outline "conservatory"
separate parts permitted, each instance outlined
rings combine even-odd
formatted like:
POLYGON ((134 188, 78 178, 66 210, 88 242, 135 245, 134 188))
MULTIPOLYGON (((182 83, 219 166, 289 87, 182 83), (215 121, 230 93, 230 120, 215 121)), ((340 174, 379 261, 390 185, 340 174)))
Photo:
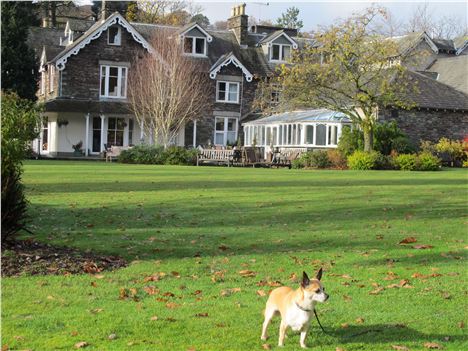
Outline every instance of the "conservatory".
POLYGON ((344 125, 351 127, 352 123, 348 116, 342 113, 325 109, 315 109, 313 110, 304 110, 281 113, 244 123, 244 146, 270 147, 291 148, 336 148, 344 125))

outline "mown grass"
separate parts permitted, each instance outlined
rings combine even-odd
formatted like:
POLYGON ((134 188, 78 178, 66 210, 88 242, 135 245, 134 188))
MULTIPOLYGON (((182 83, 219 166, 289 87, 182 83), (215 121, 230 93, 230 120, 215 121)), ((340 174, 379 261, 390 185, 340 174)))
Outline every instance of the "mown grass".
MULTIPOLYGON (((422 351, 426 342, 435 342, 446 350, 465 350, 468 346, 463 324, 467 324, 466 243, 467 172, 463 170, 445 170, 441 172, 396 172, 308 171, 201 167, 147 166, 81 162, 30 161, 25 164, 24 180, 31 205, 32 229, 41 241, 122 256, 132 262, 128 268, 96 275, 48 276, 4 278, 2 290, 2 342, 12 349, 71 350, 77 342, 86 341, 90 350, 261 350, 264 343, 260 339, 262 313, 269 287, 258 283, 276 281, 297 287, 293 274, 300 275, 303 270, 311 273, 322 265, 325 270, 323 281, 331 299, 317 308, 323 325, 336 336, 323 335, 314 320, 307 344, 314 350, 392 350, 392 344, 422 351), (160 272, 167 273, 160 281, 145 281, 145 277, 160 272), (410 236, 417 238, 416 244, 399 245, 399 241, 410 236), (386 288, 406 279, 408 288, 386 288), (240 270, 254 271, 255 277, 241 277, 240 270), (144 289, 150 286, 160 289, 159 293, 151 295, 144 289), (418 244, 433 245, 431 249, 413 249, 418 244), (129 297, 118 299, 123 287, 129 297), (351 337, 371 329, 381 330, 351 337), (411 277, 416 273, 432 277, 411 277), (116 339, 108 340, 109 334, 116 334, 116 339), (385 289, 373 295, 379 286, 385 289)), ((270 328, 269 346, 276 349, 279 322, 277 318, 270 328)), ((299 349, 298 335, 291 333, 283 350, 299 349)))

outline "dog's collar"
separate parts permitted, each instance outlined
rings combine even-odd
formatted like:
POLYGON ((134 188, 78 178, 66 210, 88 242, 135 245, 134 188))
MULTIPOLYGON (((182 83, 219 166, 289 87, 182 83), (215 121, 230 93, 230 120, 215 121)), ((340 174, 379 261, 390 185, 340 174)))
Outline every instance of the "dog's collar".
POLYGON ((312 309, 306 309, 301 306, 296 302, 295 301, 296 306, 301 310, 307 312, 311 312, 314 310, 312 309))

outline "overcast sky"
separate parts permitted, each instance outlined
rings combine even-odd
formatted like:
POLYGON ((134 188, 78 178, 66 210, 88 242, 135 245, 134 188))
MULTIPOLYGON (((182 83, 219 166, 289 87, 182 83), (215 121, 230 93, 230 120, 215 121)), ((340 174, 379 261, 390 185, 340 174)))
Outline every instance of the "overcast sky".
MULTIPOLYGON (((374 3, 387 7, 394 16, 406 20, 411 14, 415 7, 425 2, 407 1, 363 1, 359 2, 342 0, 337 2, 333 1, 282 1, 275 0, 271 1, 242 1, 247 4, 246 9, 246 14, 264 20, 270 19, 273 23, 288 7, 294 6, 298 7, 300 11, 300 18, 304 24, 303 31, 308 31, 316 29, 317 25, 328 25, 333 23, 334 19, 339 18, 344 18, 354 13, 362 10, 374 3)), ((435 2, 429 1, 429 6, 435 16, 456 16, 466 24, 468 16, 468 1, 439 1, 435 2)), ((205 1, 193 1, 202 6, 204 9, 203 13, 209 18, 211 23, 221 20, 226 20, 230 15, 230 11, 233 6, 243 2, 203 0, 205 1)))

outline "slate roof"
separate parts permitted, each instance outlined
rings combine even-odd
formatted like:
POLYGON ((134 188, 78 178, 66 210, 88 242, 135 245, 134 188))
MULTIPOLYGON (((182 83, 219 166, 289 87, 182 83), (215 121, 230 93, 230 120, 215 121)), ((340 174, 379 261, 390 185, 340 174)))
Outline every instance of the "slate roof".
POLYGON ((428 71, 439 74, 437 80, 458 90, 468 95, 468 55, 460 55, 451 57, 439 58, 428 68, 428 71))
POLYGON ((29 30, 29 34, 27 40, 28 45, 33 48, 38 59, 40 58, 44 47, 46 51, 46 60, 51 60, 59 53, 65 49, 65 47, 59 45, 60 41, 60 38, 62 38, 64 33, 63 29, 47 28, 31 27, 29 30))
POLYGON ((408 93, 408 99, 416 104, 420 108, 451 110, 459 110, 468 111, 468 95, 445 84, 430 78, 417 72, 407 71, 407 78, 411 83, 416 85, 418 91, 408 93))
POLYGON ((93 113, 98 114, 103 113, 107 114, 116 113, 122 114, 123 113, 131 113, 128 102, 118 101, 102 101, 78 99, 62 98, 54 98, 56 99, 49 100, 45 102, 45 107, 46 111, 51 112, 68 112, 93 113))

